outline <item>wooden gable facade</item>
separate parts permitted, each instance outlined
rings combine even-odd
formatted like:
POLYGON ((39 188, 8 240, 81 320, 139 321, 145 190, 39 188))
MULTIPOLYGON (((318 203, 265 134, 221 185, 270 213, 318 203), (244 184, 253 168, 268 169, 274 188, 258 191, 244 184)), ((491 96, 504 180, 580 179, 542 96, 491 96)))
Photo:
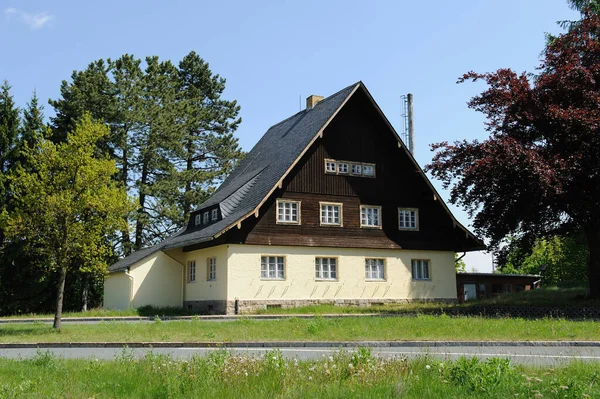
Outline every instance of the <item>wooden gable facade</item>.
POLYGON ((399 144, 398 137, 365 89, 354 93, 324 130, 322 135, 306 151, 281 183, 258 210, 258 216, 253 215, 211 242, 185 247, 184 252, 225 243, 259 245, 433 250, 454 251, 466 251, 483 248, 482 244, 455 221, 405 147, 399 144), (375 165, 374 177, 355 176, 350 173, 326 173, 326 160, 335 160, 375 165), (300 219, 298 224, 286 224, 277 222, 277 200, 299 201, 300 219), (328 226, 321 223, 321 203, 342 204, 341 226, 328 226), (361 227, 360 205, 380 206, 381 228, 361 227), (398 208, 418 209, 418 229, 409 231, 399 229, 398 208))

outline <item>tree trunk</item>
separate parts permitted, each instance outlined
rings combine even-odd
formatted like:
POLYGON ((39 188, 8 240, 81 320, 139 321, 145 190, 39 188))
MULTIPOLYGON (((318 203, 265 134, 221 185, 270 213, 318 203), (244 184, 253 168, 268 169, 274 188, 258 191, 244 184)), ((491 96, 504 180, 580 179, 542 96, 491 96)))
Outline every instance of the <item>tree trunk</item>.
MULTIPOLYGON (((184 196, 184 217, 186 221, 191 211, 191 205, 188 194, 191 190, 191 182, 188 175, 185 187, 184 196)), ((188 139, 187 148, 186 171, 190 171, 193 170, 193 143, 191 139, 188 139)))
POLYGON ((59 329, 61 324, 62 312, 64 293, 65 283, 67 271, 66 267, 62 266, 59 271, 60 272, 59 277, 59 282, 57 288, 56 313, 55 314, 53 328, 59 329))
POLYGON ((142 240, 143 238, 143 229, 144 225, 143 220, 145 209, 145 200, 146 196, 145 191, 147 183, 148 175, 148 170, 147 161, 144 161, 140 180, 139 195, 139 207, 137 212, 137 216, 135 234, 135 251, 141 248, 143 244, 142 240))
POLYGON ((85 275, 82 279, 82 312, 87 312, 88 308, 88 300, 89 282, 89 278, 85 275))
MULTIPOLYGON (((121 180, 126 190, 130 189, 129 188, 128 183, 128 149, 126 145, 123 148, 122 161, 121 180)), ((129 255, 132 251, 132 245, 128 229, 121 231, 123 250, 125 256, 129 255)), ((127 216, 125 216, 126 223, 129 223, 127 216)))
POLYGON ((585 230, 589 252, 588 274, 589 290, 589 298, 600 298, 600 227, 593 225, 585 227, 585 230))

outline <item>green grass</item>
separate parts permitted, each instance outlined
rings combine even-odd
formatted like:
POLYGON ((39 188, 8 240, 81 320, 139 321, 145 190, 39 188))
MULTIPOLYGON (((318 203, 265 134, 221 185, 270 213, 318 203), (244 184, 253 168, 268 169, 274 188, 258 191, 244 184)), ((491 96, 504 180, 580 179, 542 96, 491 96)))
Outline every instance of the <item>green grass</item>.
POLYGON ((554 368, 516 367, 504 359, 493 359, 483 362, 473 359, 460 359, 454 362, 424 357, 416 360, 395 359, 387 360, 372 356, 368 350, 360 349, 355 353, 341 352, 318 361, 285 360, 277 350, 260 357, 238 357, 221 350, 204 357, 194 357, 188 360, 175 360, 167 356, 154 354, 138 359, 126 350, 112 361, 57 359, 48 352, 39 352, 35 358, 28 360, 16 360, 0 359, 0 398, 80 398, 84 397, 105 398, 147 398, 151 397, 190 398, 390 398, 534 398, 538 397, 561 398, 573 398, 600 397, 598 382, 600 363, 576 363, 554 368))
POLYGON ((541 319, 531 320, 511 318, 456 317, 420 315, 413 317, 322 318, 318 317, 312 319, 286 318, 279 320, 258 320, 242 318, 234 321, 218 322, 201 320, 136 323, 111 321, 94 324, 64 324, 59 331, 54 331, 49 324, 42 323, 20 324, 9 324, 0 326, 0 342, 6 343, 29 342, 177 342, 195 342, 199 341, 218 342, 261 341, 316 341, 339 340, 357 341, 362 340, 598 340, 600 336, 600 323, 589 321, 569 321, 561 319, 541 319))
MULTIPOLYGON (((169 316, 196 315, 193 311, 177 307, 164 307, 144 306, 136 309, 115 310, 99 308, 91 309, 85 312, 64 312, 62 317, 76 317, 80 318, 89 317, 135 317, 140 316, 144 317, 165 316, 169 316)), ((0 318, 10 319, 29 318, 53 318, 55 314, 39 314, 31 313, 29 314, 24 314, 5 316, 0 318)))

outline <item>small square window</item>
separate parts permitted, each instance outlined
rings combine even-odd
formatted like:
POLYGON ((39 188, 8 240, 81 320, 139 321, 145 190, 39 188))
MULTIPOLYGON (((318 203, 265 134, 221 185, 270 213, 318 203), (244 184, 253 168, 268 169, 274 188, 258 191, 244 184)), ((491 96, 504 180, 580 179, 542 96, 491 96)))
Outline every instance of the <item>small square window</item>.
POLYGON ((367 258, 365 261, 365 276, 366 280, 385 280, 385 263, 383 259, 376 259, 367 258))
POLYGON ((338 173, 343 174, 347 174, 349 170, 349 164, 344 162, 339 162, 338 165, 338 173))
POLYGON ((195 282, 196 280, 196 264, 195 260, 191 260, 193 261, 188 261, 187 266, 188 264, 188 282, 195 282))
POLYGON ((352 164, 351 167, 351 173, 354 175, 362 175, 362 165, 360 164, 352 164))
POLYGON ((216 280, 216 257, 212 257, 207 259, 207 281, 212 281, 216 280))
POLYGON ((218 209, 213 209, 211 212, 211 219, 212 221, 216 221, 218 218, 218 209))
POLYGON ((261 256, 261 279, 270 279, 281 280, 285 279, 285 268, 284 257, 280 256, 261 256))
POLYGON ((204 224, 208 224, 209 222, 209 212, 207 211, 205 211, 203 215, 203 222, 204 224))
POLYGON ((381 207, 377 206, 371 206, 361 205, 360 209, 361 213, 361 227, 381 227, 381 207))
POLYGON ((196 214, 195 217, 195 223, 196 227, 197 225, 201 225, 202 223, 202 215, 200 214, 196 214))
POLYGON ((300 224, 300 202, 298 201, 277 200, 277 223, 284 224, 300 224))
POLYGON ((335 161, 331 160, 327 160, 325 161, 326 169, 326 173, 336 173, 337 171, 337 164, 335 161))
POLYGON ((334 203, 321 203, 321 225, 325 225, 342 226, 342 204, 334 203))
POLYGON ((337 280, 337 258, 324 258, 316 257, 315 260, 315 278, 321 280, 337 280))
POLYGON ((412 278, 415 280, 430 280, 430 273, 429 260, 413 259, 411 263, 412 263, 412 278))
POLYGON ((400 230, 418 230, 419 225, 418 222, 418 209, 414 208, 398 208, 398 226, 400 230))
POLYGON ((374 165, 370 164, 363 164, 362 166, 363 172, 363 176, 370 177, 374 177, 375 175, 375 169, 374 165))

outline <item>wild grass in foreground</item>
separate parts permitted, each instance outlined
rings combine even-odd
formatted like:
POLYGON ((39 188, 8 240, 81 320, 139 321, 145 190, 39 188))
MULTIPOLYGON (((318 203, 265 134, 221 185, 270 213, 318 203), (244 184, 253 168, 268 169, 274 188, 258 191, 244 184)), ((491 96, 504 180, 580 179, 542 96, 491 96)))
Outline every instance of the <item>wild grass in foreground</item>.
MULTIPOLYGON (((143 306, 142 307, 119 310, 97 308, 91 309, 85 312, 64 312, 62 317, 75 317, 79 318, 94 317, 116 317, 141 316, 145 317, 164 316, 179 316, 194 315, 194 312, 180 307, 165 307, 143 306)), ((9 319, 22 318, 53 318, 55 314, 43 314, 29 313, 27 314, 22 314, 5 316, 3 317, 9 319)))
POLYGON ((64 324, 59 331, 52 329, 51 325, 42 323, 0 325, 0 343, 45 342, 189 342, 292 341, 320 341, 401 340, 539 340, 598 340, 600 336, 600 323, 589 321, 570 321, 562 319, 537 319, 460 317, 417 315, 412 317, 323 318, 319 316, 307 319, 293 317, 276 320, 259 320, 243 318, 232 321, 208 321, 196 319, 183 321, 156 321, 137 323, 113 321, 94 324, 64 324))
POLYGON ((410 361, 401 358, 385 359, 374 357, 369 350, 362 348, 355 352, 341 352, 317 361, 301 361, 284 359, 279 351, 268 352, 262 357, 233 356, 225 350, 218 350, 205 357, 194 357, 188 360, 175 360, 168 356, 151 353, 139 360, 126 350, 113 361, 56 359, 50 352, 40 352, 32 360, 14 360, 0 359, 0 398, 30 397, 35 398, 52 397, 77 398, 81 397, 112 398, 166 397, 173 398, 348 398, 352 397, 371 398, 520 398, 581 398, 600 397, 599 377, 600 363, 576 363, 554 368, 529 368, 513 366, 508 360, 496 358, 485 361, 463 358, 456 361, 443 361, 425 357, 410 361))

